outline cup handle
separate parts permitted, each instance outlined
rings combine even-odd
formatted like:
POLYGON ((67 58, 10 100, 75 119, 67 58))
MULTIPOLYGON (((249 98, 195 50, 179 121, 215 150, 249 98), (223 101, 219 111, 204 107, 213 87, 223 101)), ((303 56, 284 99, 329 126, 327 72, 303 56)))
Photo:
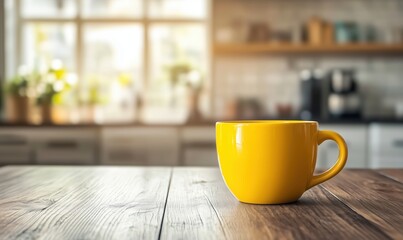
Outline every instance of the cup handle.
POLYGON ((331 168, 324 172, 318 175, 314 175, 309 183, 307 187, 307 189, 309 189, 314 186, 326 181, 338 174, 343 168, 345 166, 348 155, 348 149, 345 140, 337 133, 332 131, 326 130, 322 130, 324 131, 318 131, 318 145, 319 145, 326 140, 331 140, 335 141, 338 145, 339 149, 339 154, 338 158, 336 162, 331 168))

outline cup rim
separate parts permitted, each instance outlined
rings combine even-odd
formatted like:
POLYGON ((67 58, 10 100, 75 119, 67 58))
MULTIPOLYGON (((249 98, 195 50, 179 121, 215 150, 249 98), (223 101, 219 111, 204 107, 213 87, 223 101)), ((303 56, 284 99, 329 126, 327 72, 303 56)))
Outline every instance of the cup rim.
POLYGON ((287 124, 318 124, 318 122, 317 121, 303 120, 283 120, 279 119, 277 120, 234 120, 222 121, 218 121, 217 120, 216 125, 221 124, 231 124, 244 125, 248 124, 265 125, 287 124))

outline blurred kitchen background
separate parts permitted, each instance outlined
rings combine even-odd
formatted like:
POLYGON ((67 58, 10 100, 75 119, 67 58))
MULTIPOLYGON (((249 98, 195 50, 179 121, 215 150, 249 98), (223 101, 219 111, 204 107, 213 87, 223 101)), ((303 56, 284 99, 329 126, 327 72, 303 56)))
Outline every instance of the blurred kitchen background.
MULTIPOLYGON (((199 166, 217 166, 215 147, 215 121, 233 119, 311 119, 319 121, 321 129, 330 129, 340 132, 346 139, 350 149, 348 168, 372 168, 403 167, 403 0, 132 0, 0 0, 0 66, 1 92, 0 164, 77 164, 199 166)), ((338 152, 337 146, 329 141, 320 146, 317 168, 328 168, 335 162, 338 152)))

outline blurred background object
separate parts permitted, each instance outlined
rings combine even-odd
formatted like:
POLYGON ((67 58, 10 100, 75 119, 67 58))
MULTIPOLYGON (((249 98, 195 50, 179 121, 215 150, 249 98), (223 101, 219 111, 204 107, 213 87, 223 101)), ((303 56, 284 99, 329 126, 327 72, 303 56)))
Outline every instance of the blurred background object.
MULTIPOLYGON (((403 103, 403 0, 378 1, 356 0, 311 0, 307 1, 255 0, 70 0, 3 0, 0 10, 0 40, 1 116, 0 139, 19 139, 9 143, 16 149, 0 146, 0 156, 25 162, 44 163, 43 157, 69 152, 76 163, 97 164, 177 165, 190 164, 208 165, 216 162, 207 159, 214 155, 214 122, 220 120, 249 119, 296 119, 317 120, 325 127, 333 127, 346 134, 357 160, 350 166, 361 167, 403 165, 395 156, 403 151, 392 143, 402 135, 403 103), (371 151, 390 142, 391 158, 382 165, 371 151), (372 141, 372 136, 382 136, 390 140, 372 141), (60 139, 52 137, 61 133, 60 139)), ((319 158, 330 159, 336 152, 333 145, 325 143, 319 158)), ((323 160, 318 165, 324 167, 330 164, 323 160)))
POLYGON ((354 71, 350 70, 333 70, 329 75, 330 90, 329 93, 328 102, 329 116, 336 118, 357 118, 357 119, 361 117, 361 100, 360 96, 358 92, 358 84, 355 78, 354 71))
MULTIPOLYGON (((141 0, 105 1, 79 0, 81 1, 43 0, 34 3, 26 0, 5 0, 2 24, 5 28, 2 41, 7 50, 1 64, 7 69, 2 74, 3 79, 10 79, 10 87, 16 88, 20 77, 26 82, 27 76, 19 74, 17 70, 24 67, 30 75, 38 74, 40 79, 36 82, 32 79, 26 84, 30 94, 19 92, 20 98, 16 98, 16 94, 10 92, 10 107, 16 104, 20 106, 27 105, 27 111, 14 111, 16 116, 29 111, 34 123, 47 122, 68 124, 87 123, 132 123, 137 121, 164 122, 180 123, 186 121, 188 101, 195 101, 195 97, 187 98, 186 82, 171 78, 171 66, 184 63, 200 73, 202 81, 210 81, 208 67, 207 0, 196 1, 191 4, 184 1, 146 1, 141 0), (54 61, 58 61, 65 71, 75 76, 76 85, 69 93, 65 93, 64 87, 70 88, 65 79, 53 80, 49 78, 64 78, 68 76, 52 76, 44 74, 54 61), (37 104, 24 104, 24 101, 37 104), (145 109, 137 109, 141 105, 145 109)), ((204 89, 209 84, 201 82, 198 91, 205 93, 204 89)), ((206 107, 209 103, 200 103, 206 107)))

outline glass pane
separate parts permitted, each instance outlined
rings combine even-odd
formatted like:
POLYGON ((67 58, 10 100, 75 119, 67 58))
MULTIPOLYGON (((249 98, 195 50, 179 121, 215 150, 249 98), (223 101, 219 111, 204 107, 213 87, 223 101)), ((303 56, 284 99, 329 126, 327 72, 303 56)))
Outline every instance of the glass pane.
POLYGON ((15 4, 14 0, 6 0, 5 3, 5 37, 4 35, 5 43, 5 67, 6 79, 10 78, 16 74, 16 61, 15 54, 16 44, 15 35, 16 37, 15 18, 16 20, 14 13, 15 4))
POLYGON ((140 17, 142 14, 142 0, 82 0, 83 4, 83 12, 84 16, 89 17, 140 17))
POLYGON ((84 91, 81 97, 83 102, 93 105, 101 106, 104 114, 96 121, 100 122, 105 121, 109 122, 114 121, 132 121, 135 117, 135 101, 136 99, 135 90, 141 88, 142 82, 143 36, 143 30, 141 26, 136 24, 106 25, 89 24, 84 26, 84 91))
MULTIPOLYGON (((150 81, 148 85, 149 92, 147 96, 146 103, 150 109, 157 106, 161 106, 172 109, 169 112, 176 116, 186 113, 180 110, 186 108, 187 102, 186 92, 189 84, 188 77, 191 72, 195 72, 200 78, 200 82, 205 81, 207 61, 207 39, 205 26, 202 24, 175 24, 171 25, 165 24, 156 24, 150 26, 150 81)), ((157 112, 163 112, 159 108, 157 112)), ((150 113, 148 117, 153 118, 150 113)))
POLYGON ((76 0, 21 0, 22 8, 22 13, 24 17, 72 17, 76 15, 76 0))
POLYGON ((151 82, 154 86, 170 82, 170 71, 169 69, 177 65, 185 65, 198 70, 205 74, 206 67, 207 47, 207 39, 205 27, 201 24, 177 24, 173 25, 163 24, 156 25, 151 25, 150 31, 151 51, 150 65, 151 73, 151 82))
POLYGON ((24 35, 22 39, 24 47, 23 56, 23 64, 25 64, 31 68, 37 68, 43 66, 49 66, 54 59, 58 59, 61 60, 66 68, 73 72, 76 69, 75 64, 75 58, 76 36, 75 25, 66 23, 64 24, 48 23, 34 23, 25 25, 24 35))
POLYGON ((168 18, 179 18, 183 17, 190 18, 202 18, 206 17, 207 13, 207 7, 206 0, 149 0, 149 4, 148 13, 150 17, 163 18, 167 17, 168 18))

